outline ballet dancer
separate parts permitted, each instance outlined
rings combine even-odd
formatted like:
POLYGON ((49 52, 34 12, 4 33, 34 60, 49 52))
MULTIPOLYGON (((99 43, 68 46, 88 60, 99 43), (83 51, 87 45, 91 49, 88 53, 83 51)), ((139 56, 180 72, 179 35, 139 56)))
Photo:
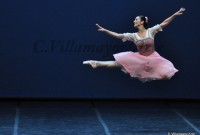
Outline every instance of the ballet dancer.
POLYGON ((180 8, 180 9, 161 23, 147 29, 148 19, 147 17, 141 15, 136 17, 134 21, 133 22, 134 26, 137 30, 137 32, 131 33, 126 33, 120 34, 109 30, 104 28, 97 24, 96 25, 98 29, 98 31, 103 32, 109 35, 118 39, 120 39, 124 42, 126 41, 130 41, 134 43, 136 45, 138 52, 133 52, 131 51, 118 53, 113 55, 115 59, 115 61, 101 61, 91 60, 83 61, 83 65, 84 64, 90 65, 93 68, 101 67, 114 68, 119 68, 124 72, 130 74, 131 77, 136 78, 144 82, 154 80, 164 80, 169 79, 178 71, 170 61, 166 59, 161 56, 155 51, 154 42, 154 38, 157 32, 162 31, 162 29, 168 25, 172 20, 178 16, 182 15, 185 10, 185 8, 180 8))

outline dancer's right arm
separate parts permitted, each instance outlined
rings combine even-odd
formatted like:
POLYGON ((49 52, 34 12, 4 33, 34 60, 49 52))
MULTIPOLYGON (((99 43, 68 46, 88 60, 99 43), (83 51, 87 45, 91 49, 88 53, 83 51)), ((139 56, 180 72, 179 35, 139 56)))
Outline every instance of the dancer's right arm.
POLYGON ((104 32, 105 33, 111 36, 119 39, 123 39, 124 37, 124 35, 123 34, 119 34, 115 32, 113 32, 102 27, 97 24, 96 25, 98 29, 98 31, 104 32))

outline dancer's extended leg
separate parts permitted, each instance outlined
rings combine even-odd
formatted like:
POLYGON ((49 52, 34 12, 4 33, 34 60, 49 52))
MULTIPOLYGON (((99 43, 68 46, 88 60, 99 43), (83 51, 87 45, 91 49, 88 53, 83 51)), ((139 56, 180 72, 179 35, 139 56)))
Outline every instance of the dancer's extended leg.
POLYGON ((89 61, 84 61, 83 64, 91 65, 93 68, 101 67, 114 68, 121 67, 121 65, 120 65, 115 61, 102 61, 88 60, 89 61))

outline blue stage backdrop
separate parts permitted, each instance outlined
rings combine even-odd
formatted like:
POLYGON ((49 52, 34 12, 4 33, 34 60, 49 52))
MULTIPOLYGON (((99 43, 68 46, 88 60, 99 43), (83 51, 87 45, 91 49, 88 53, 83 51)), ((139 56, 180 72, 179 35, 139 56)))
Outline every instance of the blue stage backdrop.
POLYGON ((172 99, 177 98, 185 98, 200 99, 200 84, 199 80, 200 72, 200 46, 199 42, 200 38, 200 31, 199 0, 188 1, 184 0, 163 1, 157 0, 123 0, 119 1, 113 0, 30 0, 6 0, 0 2, 0 97, 37 98, 135 98, 168 98, 172 99), (118 69, 110 69, 100 68, 95 70, 88 66, 82 64, 82 61, 91 59, 104 61, 109 60, 114 60, 113 55, 115 53, 126 51, 136 51, 134 44, 130 42, 123 43, 121 40, 113 38, 103 33, 97 31, 95 24, 98 23, 102 26, 110 30, 120 33, 136 31, 133 26, 133 20, 138 15, 144 15, 149 17, 149 28, 160 23, 165 19, 181 8, 185 7, 187 11, 182 16, 178 17, 160 33, 155 37, 156 49, 160 55, 172 61, 175 66, 179 71, 170 81, 155 81, 143 83, 130 77, 129 75, 125 74, 118 69))

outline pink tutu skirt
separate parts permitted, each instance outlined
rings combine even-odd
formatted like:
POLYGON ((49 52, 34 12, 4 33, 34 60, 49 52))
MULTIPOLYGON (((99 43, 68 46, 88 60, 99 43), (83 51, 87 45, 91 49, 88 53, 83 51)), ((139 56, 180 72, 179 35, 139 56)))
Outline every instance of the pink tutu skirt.
POLYGON ((122 71, 123 71, 130 74, 130 76, 138 79, 144 82, 154 80, 170 79, 174 74, 178 71, 170 61, 166 59, 161 56, 156 52, 152 53, 151 55, 147 56, 142 55, 137 52, 136 53, 129 51, 131 52, 126 52, 118 53, 113 55, 115 59, 118 64, 122 65, 122 71))

